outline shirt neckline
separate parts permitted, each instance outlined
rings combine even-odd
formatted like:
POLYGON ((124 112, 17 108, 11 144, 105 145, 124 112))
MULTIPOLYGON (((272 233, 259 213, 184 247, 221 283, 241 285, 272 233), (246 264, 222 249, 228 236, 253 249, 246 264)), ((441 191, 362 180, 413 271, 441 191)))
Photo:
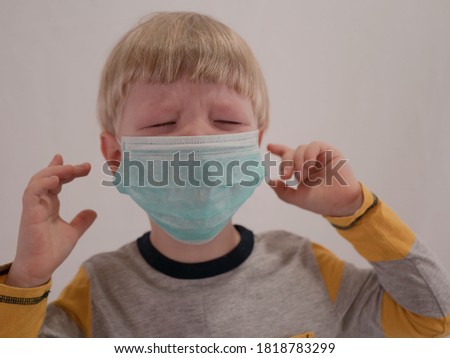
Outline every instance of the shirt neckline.
POLYGON ((231 271, 243 263, 250 255, 253 249, 254 243, 254 236, 253 232, 240 225, 234 225, 240 235, 241 239, 239 243, 235 248, 225 255, 209 261, 198 263, 182 263, 171 259, 164 255, 155 248, 151 242, 150 238, 151 232, 147 232, 141 237, 137 239, 137 243, 139 251, 142 256, 147 263, 156 270, 168 276, 179 279, 201 279, 216 276, 231 271))

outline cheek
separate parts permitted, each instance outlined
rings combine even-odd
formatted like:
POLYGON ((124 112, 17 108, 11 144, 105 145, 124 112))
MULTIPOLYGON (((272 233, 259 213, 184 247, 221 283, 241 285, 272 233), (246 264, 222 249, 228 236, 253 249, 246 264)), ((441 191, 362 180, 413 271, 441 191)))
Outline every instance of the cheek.
POLYGON ((123 122, 122 118, 118 118, 114 124, 115 134, 119 139, 123 134, 123 130, 122 126, 123 122))
POLYGON ((116 136, 120 138, 122 136, 131 136, 136 135, 137 131, 133 122, 123 115, 122 117, 117 120, 116 125, 116 136))
POLYGON ((250 125, 251 128, 256 130, 257 128, 258 130, 259 125, 258 120, 256 115, 252 112, 252 115, 250 125))
POLYGON ((252 128, 256 130, 256 128, 257 130, 259 126, 258 123, 256 116, 255 116, 253 121, 252 124, 252 128))
POLYGON ((259 126, 257 116, 256 108, 250 103, 247 104, 247 111, 249 120, 250 118, 249 124, 252 129, 258 129, 259 126))

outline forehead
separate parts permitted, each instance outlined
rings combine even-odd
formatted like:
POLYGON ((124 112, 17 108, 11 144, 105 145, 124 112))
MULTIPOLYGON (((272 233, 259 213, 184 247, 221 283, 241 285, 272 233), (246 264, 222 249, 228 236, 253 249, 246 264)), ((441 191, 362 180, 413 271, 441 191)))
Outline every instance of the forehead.
POLYGON ((190 81, 179 81, 169 84, 135 82, 130 88, 125 105, 125 109, 124 114, 131 109, 143 106, 158 107, 158 108, 171 107, 177 107, 185 105, 189 105, 193 101, 225 107, 228 106, 233 107, 240 106, 251 107, 251 100, 246 96, 238 93, 234 90, 223 84, 203 83, 198 83, 190 81))

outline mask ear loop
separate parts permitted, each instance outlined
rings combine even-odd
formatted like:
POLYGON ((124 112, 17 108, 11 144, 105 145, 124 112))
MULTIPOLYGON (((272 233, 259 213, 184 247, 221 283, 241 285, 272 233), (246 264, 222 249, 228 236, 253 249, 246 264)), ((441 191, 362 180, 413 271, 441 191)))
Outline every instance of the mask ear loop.
POLYGON ((123 144, 121 138, 118 137, 116 136, 115 135, 115 139, 119 146, 121 151, 121 160, 123 157, 124 153, 123 144))
POLYGON ((114 137, 116 141, 119 145, 122 149, 122 147, 121 138, 119 138, 116 136, 114 137))
MULTIPOLYGON (((112 159, 108 161, 108 170, 115 176, 121 164, 122 160, 119 161, 119 160, 112 159)), ((121 160, 123 157, 123 148, 121 140, 116 136, 114 137, 120 148, 121 152, 121 160)))

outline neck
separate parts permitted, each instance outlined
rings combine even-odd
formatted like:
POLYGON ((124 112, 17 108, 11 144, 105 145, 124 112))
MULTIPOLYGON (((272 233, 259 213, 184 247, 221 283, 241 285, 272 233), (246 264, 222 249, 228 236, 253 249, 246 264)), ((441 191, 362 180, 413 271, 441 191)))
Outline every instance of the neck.
POLYGON ((150 239, 154 247, 163 255, 175 261, 183 263, 196 263, 208 261, 224 256, 236 247, 240 241, 240 235, 230 221, 229 221, 225 227, 215 238, 208 242, 203 244, 187 244, 176 240, 170 236, 152 220, 150 219, 152 230, 150 237, 150 239))

